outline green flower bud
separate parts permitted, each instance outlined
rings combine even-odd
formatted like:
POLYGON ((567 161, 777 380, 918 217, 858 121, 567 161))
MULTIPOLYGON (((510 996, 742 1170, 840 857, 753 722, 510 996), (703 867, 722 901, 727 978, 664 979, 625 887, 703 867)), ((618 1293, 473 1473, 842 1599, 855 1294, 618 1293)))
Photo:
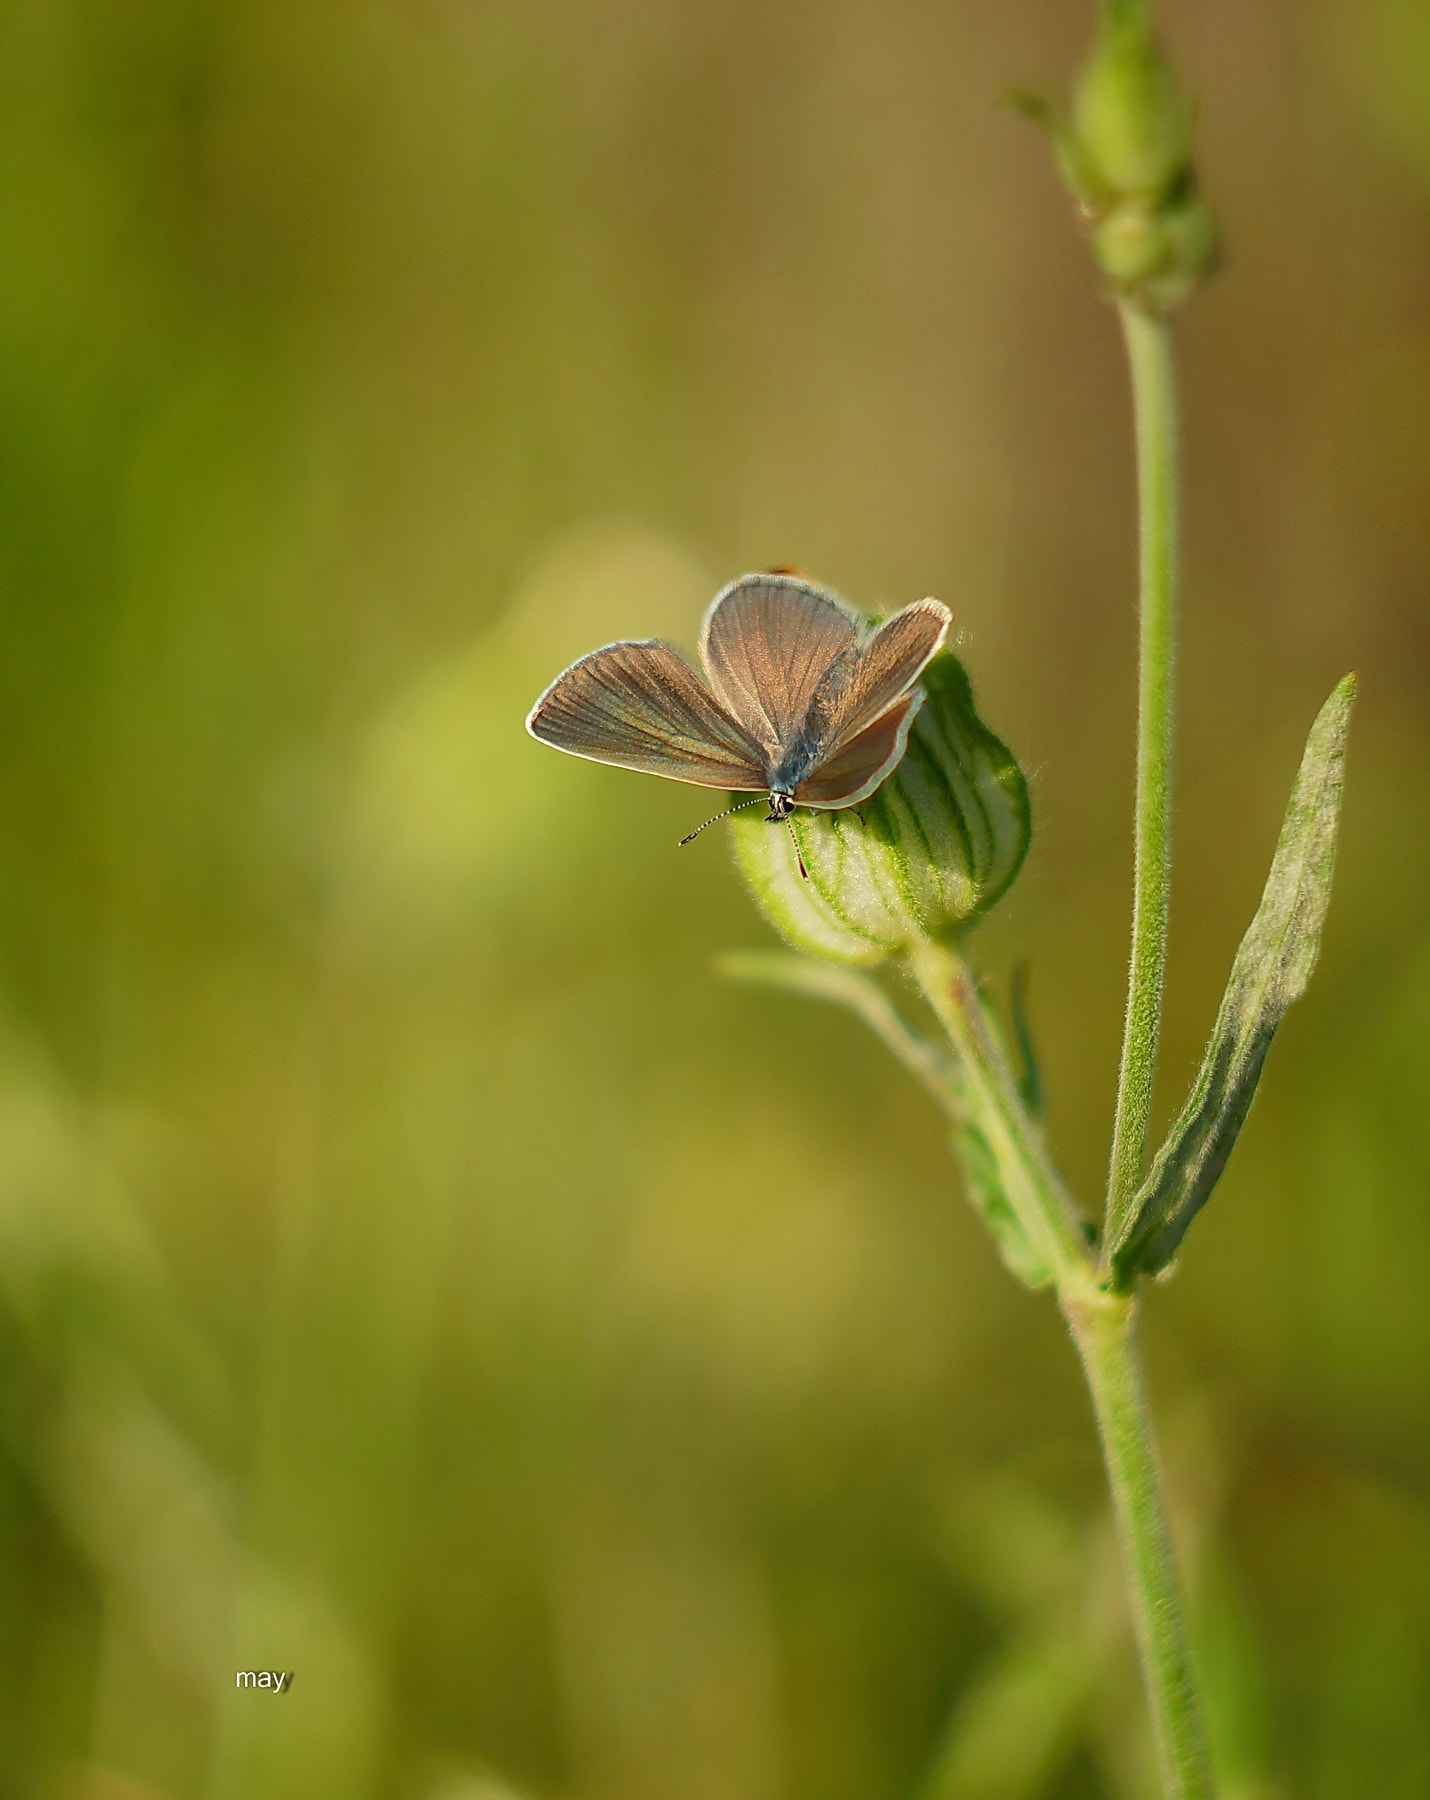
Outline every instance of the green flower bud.
POLYGON ((1031 835, 1027 785, 1016 759, 978 717, 967 677, 957 657, 945 651, 923 673, 925 701, 913 725, 904 759, 873 795, 859 806, 832 812, 797 810, 788 826, 771 824, 754 812, 739 814, 730 821, 737 861, 757 902, 776 929, 794 948, 847 963, 873 964, 932 938, 947 937, 983 913, 1006 891, 1020 868, 1031 835), (808 880, 800 875, 791 829, 808 870, 808 880))
POLYGON ((1063 119, 1047 102, 1027 93, 1012 96, 1014 105, 1049 131, 1062 175, 1090 226, 1094 254, 1112 295, 1156 313, 1171 311, 1216 266, 1217 240, 1212 219, 1198 197, 1192 163, 1193 112, 1154 33, 1143 0, 1104 0, 1098 39, 1075 88, 1071 119, 1063 119))
POLYGON ((1113 0, 1105 5, 1098 41, 1075 88, 1071 132, 1078 171, 1093 204, 1102 207, 1133 199, 1151 207, 1168 198, 1184 183, 1191 156, 1192 114, 1141 5, 1134 0, 1113 0))

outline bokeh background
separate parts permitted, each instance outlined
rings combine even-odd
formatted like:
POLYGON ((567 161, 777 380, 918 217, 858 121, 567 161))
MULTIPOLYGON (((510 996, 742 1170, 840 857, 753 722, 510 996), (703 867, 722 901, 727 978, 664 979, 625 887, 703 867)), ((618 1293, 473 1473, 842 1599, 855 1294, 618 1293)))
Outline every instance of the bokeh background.
MULTIPOLYGON (((1086 1400, 1051 1305, 1012 1286, 958 1190, 933 1108, 844 1015, 721 984, 715 954, 767 940, 716 832, 677 856, 701 794, 553 755, 521 732, 529 702, 572 656, 618 635, 692 636, 714 589, 746 568, 796 563, 871 608, 935 593, 952 605, 983 710, 1031 771, 1038 831, 1024 878, 976 946, 993 981, 1027 958, 1059 1156, 1090 1199, 1106 1155, 1127 930, 1134 552, 1126 387, 1115 330, 1038 136, 998 104, 1013 84, 1065 85, 1090 26, 1084 0, 119 0, 10 0, 0 36, 0 1796, 37 1800, 1139 1800, 1152 1787, 1086 1400), (234 1690, 244 1668, 293 1671, 283 1697, 234 1690)), ((1305 727, 1346 667, 1363 672, 1337 895, 1314 989, 1286 1026, 1236 1163, 1148 1314, 1148 1352, 1230 1800, 1407 1800, 1430 1792, 1430 800, 1430 456, 1430 18, 1420 0, 1167 0, 1166 28, 1201 103, 1204 180, 1229 246, 1224 274, 1184 317, 1188 580, 1165 1117, 1183 1090, 1264 872, 1305 727)))

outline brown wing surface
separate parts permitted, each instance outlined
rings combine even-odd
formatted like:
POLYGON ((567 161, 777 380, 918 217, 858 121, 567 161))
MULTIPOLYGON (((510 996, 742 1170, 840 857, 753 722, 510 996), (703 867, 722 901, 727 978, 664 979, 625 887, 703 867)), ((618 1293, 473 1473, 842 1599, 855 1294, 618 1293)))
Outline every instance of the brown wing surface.
POLYGON ((540 698, 526 721, 529 732, 541 741, 578 756, 697 785, 745 791, 769 787, 765 759, 758 746, 725 711, 674 647, 658 640, 618 642, 587 654, 565 671, 540 698))
POLYGON ((721 592, 708 610, 701 635, 700 653, 711 687, 732 716, 774 762, 805 725, 816 693, 834 666, 852 661, 857 652, 858 624, 832 596, 809 582, 786 574, 746 575, 721 592))
POLYGON ((905 608, 886 621, 864 645, 850 671, 833 670, 818 697, 821 727, 830 748, 820 767, 858 737, 909 690, 927 664, 942 646, 952 620, 947 608, 938 600, 924 599, 905 608))

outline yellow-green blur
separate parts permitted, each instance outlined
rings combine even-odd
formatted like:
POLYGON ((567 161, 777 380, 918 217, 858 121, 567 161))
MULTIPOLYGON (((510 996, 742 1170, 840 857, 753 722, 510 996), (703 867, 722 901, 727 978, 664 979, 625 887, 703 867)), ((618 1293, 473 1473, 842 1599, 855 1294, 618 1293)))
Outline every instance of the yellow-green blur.
MULTIPOLYGON (((709 795, 553 754, 521 731, 530 702, 573 656, 621 635, 692 641, 709 596, 743 570, 794 564, 871 610, 942 597, 985 717, 1029 771, 1036 832, 1020 881, 969 946, 1001 994, 1024 959, 1056 1154, 1092 1212, 1105 1170, 1128 948, 1136 562, 1131 426, 1119 335, 1039 136, 997 102, 1014 85, 1066 93, 1091 31, 1084 0, 736 0, 14 0, 0 18, 0 1800, 1144 1800, 1149 1756, 1088 1401, 1051 1302, 1014 1284, 958 1187, 937 1111, 904 1070, 843 1012, 726 982, 717 954, 774 942, 740 887, 722 827, 677 853, 709 795), (242 1671, 290 1672, 285 1693, 238 1684, 242 1671)), ((1198 110, 1198 175, 1226 242, 1225 269, 1180 315, 1186 547, 1168 1003, 1153 1141, 1178 1108, 1265 873, 1306 728, 1345 669, 1362 672, 1335 895, 1316 979, 1280 1035, 1235 1162, 1147 1314, 1149 1359, 1226 1800, 1417 1800, 1430 1790, 1430 627, 1430 31, 1415 0, 1167 2, 1162 27, 1198 110)))

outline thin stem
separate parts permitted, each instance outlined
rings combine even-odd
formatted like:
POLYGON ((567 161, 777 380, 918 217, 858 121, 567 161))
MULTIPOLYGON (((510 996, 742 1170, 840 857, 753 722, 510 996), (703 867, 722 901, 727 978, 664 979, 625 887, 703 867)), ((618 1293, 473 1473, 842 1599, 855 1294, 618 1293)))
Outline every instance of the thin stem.
POLYGON ((1135 1344, 1135 1299, 1107 1294, 1063 1299, 1063 1308, 1077 1345, 1091 1393, 1106 1464, 1166 1800, 1212 1800, 1215 1791, 1185 1629, 1180 1585, 1173 1557, 1135 1344))
POLYGON ((1091 1389, 1110 1489, 1166 1800, 1211 1800, 1214 1794, 1201 1715, 1187 1646, 1183 1600, 1171 1548, 1134 1338, 1136 1299, 1099 1286, 1077 1214, 1018 1093, 1017 1084, 968 968, 954 949, 930 942, 910 953, 910 967, 958 1055, 971 1114, 993 1149, 1009 1204, 1050 1269, 1091 1389))
POLYGON ((1017 1081, 990 1026, 974 978, 956 950, 929 941, 909 954, 910 969, 957 1053, 971 1111, 990 1144, 1003 1177, 1009 1203, 1056 1278, 1082 1286, 1091 1280, 1092 1269, 1082 1224, 1019 1093, 1017 1081))
POLYGON ((1145 1158, 1161 1013, 1168 912, 1176 570, 1178 529, 1175 378, 1169 323, 1131 304, 1119 307, 1131 372, 1135 416, 1140 525, 1139 670, 1134 897, 1130 969, 1103 1244, 1116 1243, 1129 1214, 1145 1158))
POLYGON ((777 987, 844 1006, 860 1017, 955 1121, 963 1112, 959 1068, 950 1056, 911 1028, 876 981, 866 974, 789 952, 756 950, 727 952, 717 960, 721 971, 731 978, 752 984, 777 987))

